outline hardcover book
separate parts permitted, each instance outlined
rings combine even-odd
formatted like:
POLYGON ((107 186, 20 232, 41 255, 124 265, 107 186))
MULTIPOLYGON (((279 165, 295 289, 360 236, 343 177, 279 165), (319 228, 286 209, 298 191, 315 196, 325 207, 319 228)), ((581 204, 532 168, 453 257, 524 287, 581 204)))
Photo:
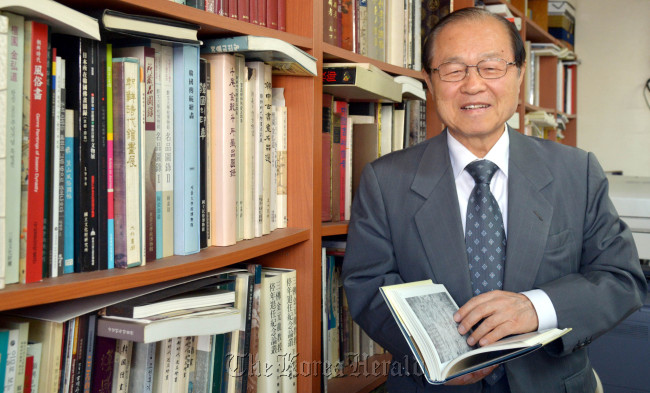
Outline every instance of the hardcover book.
POLYGON ((210 233, 213 246, 228 246, 236 243, 236 137, 236 105, 237 99, 235 81, 235 56, 227 53, 220 54, 208 54, 203 56, 210 65, 211 96, 210 121, 209 119, 211 140, 211 177, 212 183, 211 200, 210 233))
POLYGON ((174 253, 180 255, 188 255, 199 251, 199 194, 199 99, 198 95, 199 57, 199 50, 197 46, 191 45, 179 45, 174 48, 174 108, 175 112, 174 121, 174 253))
POLYGON ((484 368, 518 358, 538 349, 569 332, 570 328, 545 330, 507 337, 492 344, 482 347, 471 347, 466 342, 468 335, 460 335, 457 330, 457 324, 453 319, 453 314, 459 309, 443 285, 434 284, 431 280, 380 287, 380 291, 414 355, 428 382, 432 384, 441 384, 458 377, 484 368))
POLYGON ((262 61, 271 65, 275 75, 296 75, 317 76, 316 62, 315 58, 302 50, 286 42, 276 38, 255 36, 239 36, 235 37, 215 38, 206 40, 201 48, 202 54, 224 52, 241 53, 245 56, 247 61, 262 61))
POLYGON ((114 186, 115 268, 124 268, 136 266, 142 264, 140 249, 141 245, 140 232, 141 224, 139 152, 139 79, 140 69, 138 59, 130 58, 113 58, 113 116, 114 138, 113 142, 114 154, 114 186))

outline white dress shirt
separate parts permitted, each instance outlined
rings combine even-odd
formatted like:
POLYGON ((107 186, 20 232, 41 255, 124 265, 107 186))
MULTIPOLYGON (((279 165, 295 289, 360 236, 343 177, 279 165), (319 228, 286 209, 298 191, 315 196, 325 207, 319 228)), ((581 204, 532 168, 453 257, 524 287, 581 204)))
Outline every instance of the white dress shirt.
MULTIPOLYGON (((496 199, 502 214, 505 232, 507 240, 508 184, 509 140, 507 129, 485 157, 478 158, 448 132, 447 143, 458 196, 463 231, 465 231, 467 206, 469 197, 475 184, 474 178, 464 169, 470 162, 481 159, 487 159, 496 164, 499 168, 492 178, 490 184, 490 189, 496 199)), ((539 325, 537 329, 542 330, 557 327, 557 316, 553 305, 547 294, 542 289, 535 289, 521 293, 529 298, 534 307, 538 317, 539 325)))

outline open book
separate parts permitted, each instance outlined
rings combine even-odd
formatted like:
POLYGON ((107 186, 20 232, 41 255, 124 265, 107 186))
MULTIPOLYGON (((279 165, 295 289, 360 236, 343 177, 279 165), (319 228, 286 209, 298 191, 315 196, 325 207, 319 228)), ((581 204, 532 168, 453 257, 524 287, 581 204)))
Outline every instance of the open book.
POLYGON ((471 347, 466 342, 468 335, 463 336, 458 333, 457 324, 453 319, 453 314, 459 309, 443 284, 435 284, 430 280, 415 282, 381 287, 380 290, 427 380, 430 384, 441 384, 459 376, 493 365, 517 358, 536 350, 567 333, 572 329, 551 329, 507 337, 490 345, 483 347, 471 347))

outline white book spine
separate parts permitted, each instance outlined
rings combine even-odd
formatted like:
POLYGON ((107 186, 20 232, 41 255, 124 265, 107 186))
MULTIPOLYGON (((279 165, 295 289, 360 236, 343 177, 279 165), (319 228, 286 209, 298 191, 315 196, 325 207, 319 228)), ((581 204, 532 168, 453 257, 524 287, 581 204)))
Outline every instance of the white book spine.
POLYGON ((264 157, 264 145, 263 141, 264 135, 264 90, 265 72, 264 63, 260 62, 251 62, 246 65, 255 70, 256 78, 255 80, 253 108, 254 130, 255 132, 253 144, 253 197, 254 231, 254 236, 259 237, 263 235, 263 218, 264 200, 263 191, 264 157))
POLYGON ((6 170, 7 148, 7 130, 8 114, 5 108, 7 108, 7 82, 8 50, 8 35, 9 21, 6 16, 0 14, 0 184, 4 188, 0 195, 0 289, 5 288, 5 268, 7 259, 6 246, 7 242, 6 227, 6 187, 7 174, 6 170))
POLYGON ((255 237, 255 211, 254 196, 255 192, 254 183, 255 169, 254 171, 255 143, 255 126, 256 122, 255 111, 255 101, 256 69, 247 67, 246 70, 246 78, 244 92, 244 121, 242 165, 243 169, 241 174, 244 179, 243 194, 243 217, 244 239, 251 239, 255 237))
POLYGON ((264 63, 263 104, 263 116, 262 120, 263 124, 262 141, 263 145, 262 182, 263 205, 262 214, 262 235, 270 234, 271 228, 270 222, 271 188, 271 166, 272 124, 272 69, 270 65, 264 63))
POLYGON ((161 50, 161 100, 162 116, 161 120, 162 136, 162 143, 161 152, 163 177, 162 178, 163 202, 163 257, 165 257, 173 255, 174 212, 173 207, 174 171, 173 126, 174 122, 173 97, 174 92, 173 87, 173 47, 162 45, 161 50))

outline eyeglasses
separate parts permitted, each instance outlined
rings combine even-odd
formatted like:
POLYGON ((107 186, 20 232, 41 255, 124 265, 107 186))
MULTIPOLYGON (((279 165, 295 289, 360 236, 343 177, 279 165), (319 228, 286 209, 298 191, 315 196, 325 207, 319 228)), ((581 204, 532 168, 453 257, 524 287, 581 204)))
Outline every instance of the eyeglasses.
POLYGON ((503 59, 486 59, 479 62, 475 65, 467 65, 463 63, 451 62, 444 63, 436 68, 432 69, 432 72, 437 71, 440 79, 446 82, 457 82, 463 80, 468 74, 470 67, 476 67, 478 74, 485 79, 497 79, 503 77, 507 72, 508 66, 517 64, 513 62, 508 62, 503 59))

